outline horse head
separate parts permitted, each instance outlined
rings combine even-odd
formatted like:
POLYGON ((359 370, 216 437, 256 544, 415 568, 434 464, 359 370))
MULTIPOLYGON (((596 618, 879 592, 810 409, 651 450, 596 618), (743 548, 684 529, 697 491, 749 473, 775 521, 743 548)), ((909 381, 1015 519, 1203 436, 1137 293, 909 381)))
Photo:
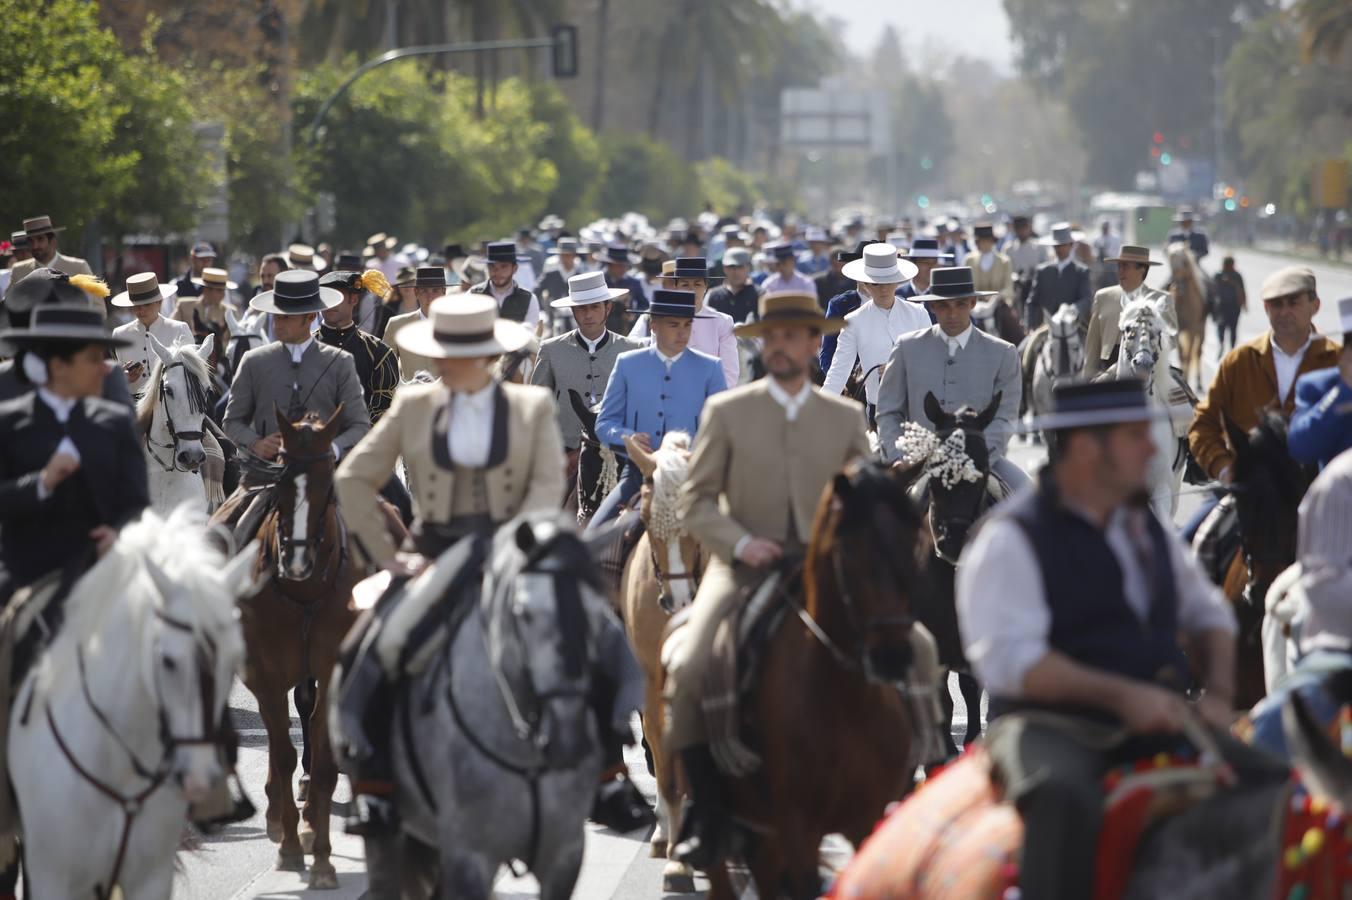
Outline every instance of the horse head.
POLYGON ((526 515, 507 525, 495 539, 485 585, 492 653, 500 667, 519 736, 531 742, 550 768, 575 768, 595 747, 590 730, 591 716, 587 699, 596 642, 608 602, 593 557, 574 529, 555 513, 526 515))
POLYGON ((686 531, 679 515, 680 492, 688 474, 691 439, 686 432, 675 431, 665 435, 659 448, 654 453, 647 453, 626 438, 626 447, 644 477, 640 506, 641 516, 646 525, 654 572, 659 586, 659 601, 663 608, 672 611, 683 608, 693 601, 703 563, 699 545, 686 531))
POLYGON ((1118 377, 1136 377, 1149 382, 1153 381, 1157 367, 1167 366, 1170 346, 1171 330, 1164 319, 1161 306, 1149 299, 1139 299, 1130 302, 1122 309, 1119 318, 1120 345, 1117 373, 1118 377))
POLYGON ((972 322, 980 331, 999 337, 998 325, 996 321, 996 304, 1002 302, 998 296, 977 302, 973 308, 971 315, 972 322))
POLYGON ((898 442, 900 457, 905 465, 909 483, 922 484, 929 498, 928 516, 937 556, 955 565, 969 531, 988 507, 991 496, 999 493, 992 481, 989 452, 983 435, 999 408, 1003 393, 997 391, 985 409, 979 411, 965 405, 953 414, 945 413, 932 392, 925 397, 925 413, 935 425, 933 433, 916 423, 907 423, 898 442))
POLYGON ((304 581, 314 574, 320 551, 333 528, 335 460, 331 445, 339 430, 342 404, 325 423, 313 414, 307 414, 301 421, 293 423, 276 407, 275 412, 281 438, 280 460, 284 466, 282 476, 278 482, 277 555, 279 574, 285 580, 304 581))
POLYGON ((156 459, 166 471, 196 471, 206 459, 202 441, 204 429, 203 421, 208 411, 208 390, 211 383, 211 371, 207 362, 214 349, 214 335, 208 335, 199 346, 186 341, 167 348, 152 334, 148 334, 150 345, 158 359, 148 388, 138 405, 138 419, 149 412, 148 445, 156 459), (160 451, 167 451, 162 459, 160 451))
POLYGON ((579 521, 589 521, 604 498, 615 485, 618 479, 618 466, 614 453, 600 442, 595 432, 598 411, 588 406, 580 393, 570 388, 568 392, 570 406, 581 424, 581 438, 578 454, 577 481, 577 493, 579 521))
POLYGON ((1276 410, 1265 412, 1258 425, 1247 433, 1223 415, 1223 424, 1235 458, 1231 466, 1230 492, 1234 495, 1236 513, 1249 572, 1247 592, 1260 605, 1269 585, 1279 572, 1295 560, 1300 503, 1313 478, 1312 470, 1294 460, 1287 449, 1287 423, 1276 410))
POLYGON ((915 622, 909 596, 919 576, 917 550, 922 518, 907 494, 905 475, 874 463, 855 463, 836 475, 825 489, 814 520, 806 563, 808 611, 845 654, 849 654, 868 677, 894 683, 903 680, 913 661, 909 634, 915 622))
POLYGON ((1077 377, 1082 370, 1084 363, 1083 343, 1080 331, 1078 310, 1074 304, 1067 303, 1060 306, 1050 319, 1048 339, 1043 350, 1047 369, 1055 379, 1077 377))

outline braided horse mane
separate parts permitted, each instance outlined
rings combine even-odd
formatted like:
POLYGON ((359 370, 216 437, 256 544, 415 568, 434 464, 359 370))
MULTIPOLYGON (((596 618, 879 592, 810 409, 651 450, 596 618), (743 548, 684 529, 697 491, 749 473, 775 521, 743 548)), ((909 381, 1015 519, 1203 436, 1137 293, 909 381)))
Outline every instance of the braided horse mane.
POLYGON ((666 541, 677 539, 684 533, 679 514, 680 490, 688 475, 691 439, 687 432, 675 431, 665 435, 659 448, 653 455, 655 465, 648 528, 655 539, 666 541))

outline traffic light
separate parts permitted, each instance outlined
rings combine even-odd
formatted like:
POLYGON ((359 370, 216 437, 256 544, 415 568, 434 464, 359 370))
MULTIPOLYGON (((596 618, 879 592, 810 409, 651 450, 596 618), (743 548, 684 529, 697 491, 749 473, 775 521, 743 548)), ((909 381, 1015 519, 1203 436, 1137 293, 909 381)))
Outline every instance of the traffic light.
POLYGON ((1227 199, 1231 199, 1235 197, 1236 193, 1235 189, 1231 186, 1227 186, 1224 190, 1224 197, 1227 199))
POLYGON ((925 195, 919 195, 916 199, 916 205, 921 209, 926 209, 930 204, 929 198, 925 195))
POLYGON ((1159 147, 1152 147, 1150 152, 1152 157, 1158 159, 1161 155, 1161 151, 1159 147))
POLYGON ((570 25, 558 25, 551 30, 554 43, 551 49, 552 59, 552 70, 554 78, 573 78, 577 76, 578 69, 577 50, 577 27, 570 25))
POLYGON ((1153 140, 1154 144, 1158 145, 1162 145, 1164 142, 1164 137, 1163 133, 1159 131, 1155 131, 1153 134, 1153 140))
POLYGON ((1160 163, 1165 166, 1169 166, 1172 162, 1172 157, 1170 153, 1165 152, 1160 155, 1160 163))
POLYGON ((1231 198, 1224 201, 1224 209, 1229 212, 1235 211, 1237 207, 1237 202, 1231 198))

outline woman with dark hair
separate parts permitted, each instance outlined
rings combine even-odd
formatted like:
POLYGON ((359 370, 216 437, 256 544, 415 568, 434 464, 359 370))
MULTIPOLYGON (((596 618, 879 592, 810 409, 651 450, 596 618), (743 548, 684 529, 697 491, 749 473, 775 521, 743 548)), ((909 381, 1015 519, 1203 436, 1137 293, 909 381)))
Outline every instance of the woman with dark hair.
POLYGON ((58 570, 76 571, 97 554, 106 553, 116 538, 116 530, 148 506, 147 467, 129 408, 100 398, 106 371, 107 348, 128 343, 107 333, 100 311, 84 306, 54 305, 33 309, 30 327, 0 332, 0 341, 8 352, 23 351, 22 377, 35 388, 0 404, 0 570, 0 602, 16 590, 58 570))

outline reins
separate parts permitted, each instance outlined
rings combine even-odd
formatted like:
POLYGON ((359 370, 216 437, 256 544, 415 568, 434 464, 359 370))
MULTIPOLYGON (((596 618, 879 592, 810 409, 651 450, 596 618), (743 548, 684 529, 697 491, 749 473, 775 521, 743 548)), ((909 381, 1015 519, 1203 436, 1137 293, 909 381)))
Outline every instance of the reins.
POLYGON ((146 430, 145 441, 147 452, 164 472, 185 471, 196 471, 178 468, 178 445, 182 441, 202 441, 204 430, 180 431, 175 428, 171 412, 167 403, 167 376, 169 371, 175 368, 183 368, 188 382, 189 402, 194 411, 205 415, 206 396, 205 391, 183 361, 179 360, 162 366, 160 373, 157 405, 163 412, 170 439, 167 444, 152 439, 153 424, 146 430), (165 463, 155 451, 156 447, 170 450, 169 463, 165 463))

